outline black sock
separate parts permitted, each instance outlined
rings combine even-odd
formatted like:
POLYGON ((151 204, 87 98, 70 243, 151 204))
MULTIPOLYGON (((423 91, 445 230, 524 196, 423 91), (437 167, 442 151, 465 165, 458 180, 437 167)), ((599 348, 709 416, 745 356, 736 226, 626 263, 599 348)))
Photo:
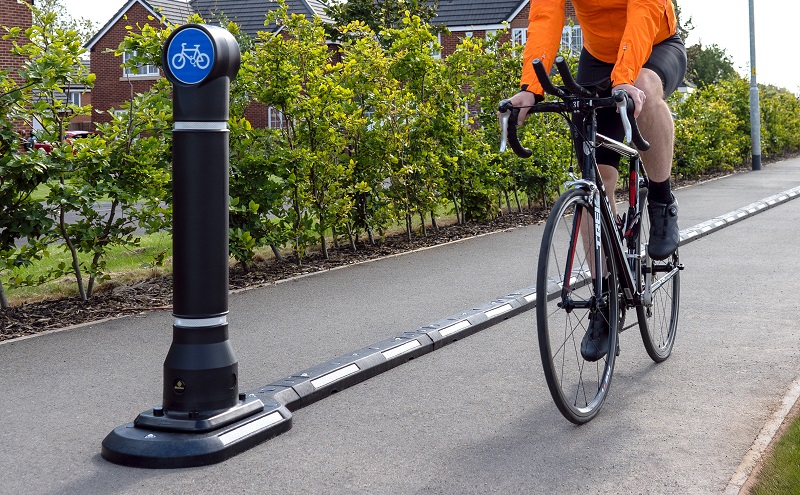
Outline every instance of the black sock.
POLYGON ((673 200, 671 192, 670 180, 668 179, 663 182, 658 182, 650 181, 648 187, 648 199, 651 201, 663 204, 670 204, 673 200))

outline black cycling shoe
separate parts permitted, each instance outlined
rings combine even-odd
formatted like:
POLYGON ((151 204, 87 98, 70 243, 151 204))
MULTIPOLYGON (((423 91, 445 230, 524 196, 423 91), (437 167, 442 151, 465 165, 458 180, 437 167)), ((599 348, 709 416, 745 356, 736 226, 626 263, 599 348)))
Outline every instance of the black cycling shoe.
POLYGON ((664 204, 652 201, 648 201, 648 211, 650 219, 650 228, 648 250, 648 255, 653 259, 659 261, 667 259, 677 250, 680 239, 680 234, 678 224, 678 207, 677 200, 673 197, 673 201, 669 204, 664 204))
POLYGON ((593 362, 597 361, 604 357, 608 352, 609 348, 609 306, 590 315, 590 319, 589 326, 581 342, 581 355, 586 361, 593 362))

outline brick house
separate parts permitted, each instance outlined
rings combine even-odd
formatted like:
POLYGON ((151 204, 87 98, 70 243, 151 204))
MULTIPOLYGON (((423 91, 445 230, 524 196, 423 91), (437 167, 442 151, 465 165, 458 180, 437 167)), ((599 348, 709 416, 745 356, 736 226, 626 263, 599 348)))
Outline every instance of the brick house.
MULTIPOLYGON (((26 3, 31 4, 33 0, 0 0, 0 26, 10 27, 19 27, 24 31, 31 27, 32 23, 32 16, 29 8, 26 3)), ((7 71, 10 78, 19 85, 23 85, 23 80, 18 73, 24 62, 24 58, 12 55, 12 49, 13 45, 12 40, 5 40, 0 37, 0 70, 7 71)), ((25 132, 30 128, 23 122, 18 122, 16 131, 25 132)), ((21 39, 19 43, 24 43, 21 39)))
MULTIPOLYGON (((216 19, 223 16, 239 25, 243 32, 253 37, 260 31, 265 32, 279 33, 283 28, 273 23, 264 27, 265 15, 277 7, 277 2, 266 0, 191 0, 190 3, 193 9, 206 20, 216 19)), ((325 13, 325 3, 320 0, 286 0, 288 11, 293 14, 300 14, 310 18, 316 15, 326 22, 333 22, 325 13)))
MULTIPOLYGON (((140 66, 137 71, 122 70, 123 60, 108 51, 117 48, 127 34, 126 26, 131 26, 160 23, 163 16, 169 23, 182 24, 190 14, 197 12, 206 19, 218 19, 223 17, 238 23, 245 33, 254 36, 259 31, 279 32, 281 28, 275 25, 264 27, 265 14, 269 8, 274 8, 277 4, 263 0, 173 0, 129 0, 120 9, 89 41, 86 46, 91 56, 91 70, 96 76, 92 102, 95 109, 102 112, 93 112, 93 123, 110 122, 110 117, 106 112, 117 109, 134 94, 148 90, 156 80, 163 76, 157 66, 140 66)), ((311 16, 315 14, 325 17, 323 4, 317 0, 290 0, 286 3, 291 12, 311 16)), ((255 126, 264 126, 280 118, 265 107, 254 105, 248 112, 248 117, 255 126)))
MULTIPOLYGON (((145 91, 162 75, 156 66, 141 66, 137 73, 126 72, 120 67, 122 60, 107 51, 117 48, 127 33, 125 27, 154 23, 147 17, 154 17, 159 23, 162 15, 171 23, 182 24, 190 14, 196 12, 209 21, 222 18, 236 22, 244 33, 253 36, 260 31, 280 33, 282 28, 274 24, 264 26, 265 14, 278 5, 274 2, 263 0, 145 0, 129 0, 86 45, 91 55, 91 71, 97 75, 92 97, 94 108, 104 112, 118 107, 135 93, 145 91)), ((439 36, 443 57, 452 53, 461 38, 467 36, 486 36, 509 25, 510 30, 506 39, 512 39, 514 43, 525 44, 530 0, 500 0, 487 2, 483 0, 439 0, 437 15, 431 23, 447 27, 451 34, 439 36)), ((288 11, 310 17, 316 15, 328 23, 333 21, 324 13, 325 5, 322 0, 287 0, 288 11)), ((260 127, 280 125, 281 117, 274 110, 261 105, 253 105, 246 113, 253 126, 260 127)), ((579 50, 582 43, 579 26, 567 25, 562 40, 566 47, 579 50)), ((111 118, 105 113, 92 112, 94 123, 107 122, 111 118)), ((570 19, 575 19, 572 4, 567 2, 567 14, 570 19)))
MULTIPOLYGON (((524 45, 527 38, 528 17, 530 9, 530 0, 499 0, 495 1, 475 0, 439 0, 436 17, 430 22, 434 25, 447 27, 451 35, 439 35, 439 42, 442 46, 441 56, 445 57, 453 52, 462 38, 471 36, 485 38, 508 26, 509 33, 500 38, 501 43, 510 40, 514 44, 524 45)), ((579 25, 569 25, 577 23, 574 8, 568 0, 566 13, 568 21, 562 34, 562 46, 566 49, 579 51, 582 46, 582 37, 579 25)))
POLYGON ((127 34, 126 26, 143 26, 147 24, 161 23, 162 15, 167 21, 179 24, 185 22, 191 11, 187 2, 178 0, 128 0, 122 7, 87 43, 86 47, 90 54, 90 69, 96 76, 92 99, 93 108, 102 112, 93 111, 92 116, 93 123, 104 123, 112 120, 106 112, 119 109, 124 102, 130 100, 133 94, 147 91, 161 75, 158 67, 149 65, 141 66, 134 70, 123 69, 121 65, 127 56, 118 57, 109 51, 117 48, 127 34))
MULTIPOLYGON (((209 22, 215 19, 225 18, 236 23, 241 29, 243 33, 255 38, 258 32, 280 34, 284 28, 273 23, 265 26, 265 15, 277 7, 277 2, 266 0, 191 0, 190 4, 197 13, 209 22)), ((273 108, 260 104, 252 104, 247 108, 245 115, 251 124, 256 127, 282 127, 285 122, 280 112, 273 108)), ((285 0, 289 13, 305 15, 308 19, 316 15, 326 22, 332 22, 325 12, 325 4, 319 0, 285 0)), ((334 45, 329 44, 329 50, 333 55, 337 51, 334 45)))

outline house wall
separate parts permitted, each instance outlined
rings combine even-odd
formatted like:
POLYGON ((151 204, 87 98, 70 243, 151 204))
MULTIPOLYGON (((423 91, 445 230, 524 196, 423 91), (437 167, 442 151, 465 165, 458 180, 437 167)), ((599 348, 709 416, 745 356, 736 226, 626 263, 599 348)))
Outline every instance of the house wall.
MULTIPOLYGON (((31 27, 32 21, 31 11, 26 5, 15 0, 0 0, 0 26, 13 27, 20 27, 23 31, 31 27)), ((13 45, 12 40, 4 40, 0 37, 0 69, 5 70, 9 70, 11 78, 18 83, 22 82, 18 72, 24 61, 23 57, 14 56, 11 52, 13 45)), ((27 41, 24 39, 18 41, 19 44, 23 44, 27 41)))
MULTIPOLYGON (((31 12, 28 6, 15 0, 0 0, 0 26, 11 27, 19 27, 24 31, 31 27, 32 23, 32 19, 31 12)), ((12 55, 13 40, 4 40, 0 36, 0 70, 8 70, 10 78, 18 84, 22 84, 22 79, 19 75, 19 70, 26 59, 22 57, 12 55)), ((15 123, 15 128, 19 133, 26 132, 31 128, 21 121, 20 121, 15 123)), ((18 44, 24 44, 28 41, 24 38, 17 40, 18 44)), ((29 3, 33 0, 25 0, 29 3)))
MULTIPOLYGON (((463 37, 467 36, 467 31, 458 30, 447 36, 443 35, 441 38, 442 52, 442 56, 445 57, 453 53, 463 37)), ((509 41, 513 29, 520 28, 527 28, 530 9, 530 4, 528 3, 509 24, 509 33, 501 37, 499 41, 502 43, 509 41)), ((566 13, 567 19, 577 23, 574 7, 570 1, 567 1, 566 8, 566 13)), ((470 31, 472 36, 485 39, 487 32, 486 30, 476 30, 470 31)), ((451 29, 457 26, 450 26, 451 29)))
POLYGON ((94 124, 109 122, 111 118, 107 111, 113 108, 118 110, 123 103, 131 99, 132 95, 149 90, 158 76, 124 76, 121 66, 123 57, 105 51, 110 48, 117 48, 124 39, 127 33, 126 26, 142 26, 156 22, 147 18, 152 14, 138 2, 132 5, 126 13, 126 18, 121 18, 99 39, 94 44, 91 49, 91 70, 96 76, 92 99, 93 108, 92 119, 94 124))
MULTIPOLYGON (((94 126, 91 114, 89 115, 83 115, 77 116, 71 119, 68 125, 68 130, 94 130, 94 126)), ((92 94, 90 90, 88 90, 81 94, 81 106, 90 105, 92 104, 92 94)))

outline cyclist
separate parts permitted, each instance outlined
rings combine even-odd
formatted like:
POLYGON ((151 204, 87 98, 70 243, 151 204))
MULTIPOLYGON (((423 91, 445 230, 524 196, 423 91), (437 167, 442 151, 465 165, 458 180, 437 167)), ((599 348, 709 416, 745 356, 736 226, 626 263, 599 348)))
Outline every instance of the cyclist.
MULTIPOLYGON (((651 143, 650 151, 641 152, 643 163, 650 179, 648 191, 648 210, 651 225, 648 249, 649 256, 657 261, 667 259, 676 251, 679 241, 677 202, 671 192, 670 179, 673 155, 674 127, 671 114, 665 100, 682 82, 686 69, 686 53, 684 43, 676 33, 677 22, 672 0, 571 0, 584 37, 584 46, 580 55, 576 80, 581 85, 602 88, 600 96, 609 96, 613 90, 625 90, 634 101, 636 118, 642 133, 651 143)), ((521 91, 511 98, 512 105, 523 107, 519 113, 519 125, 526 119, 528 107, 542 100, 544 93, 532 68, 532 60, 540 58, 549 69, 552 65, 559 46, 565 21, 566 0, 531 0, 527 41, 524 49, 521 91)), ((599 360, 607 353, 608 315, 596 315, 591 321, 581 348, 584 358, 591 361, 599 360)), ((607 190, 612 208, 616 209, 613 192, 618 176, 619 155, 599 147, 596 151, 599 172, 607 190)), ((620 119, 613 108, 597 111, 598 132, 616 140, 622 140, 624 132, 620 119)))

